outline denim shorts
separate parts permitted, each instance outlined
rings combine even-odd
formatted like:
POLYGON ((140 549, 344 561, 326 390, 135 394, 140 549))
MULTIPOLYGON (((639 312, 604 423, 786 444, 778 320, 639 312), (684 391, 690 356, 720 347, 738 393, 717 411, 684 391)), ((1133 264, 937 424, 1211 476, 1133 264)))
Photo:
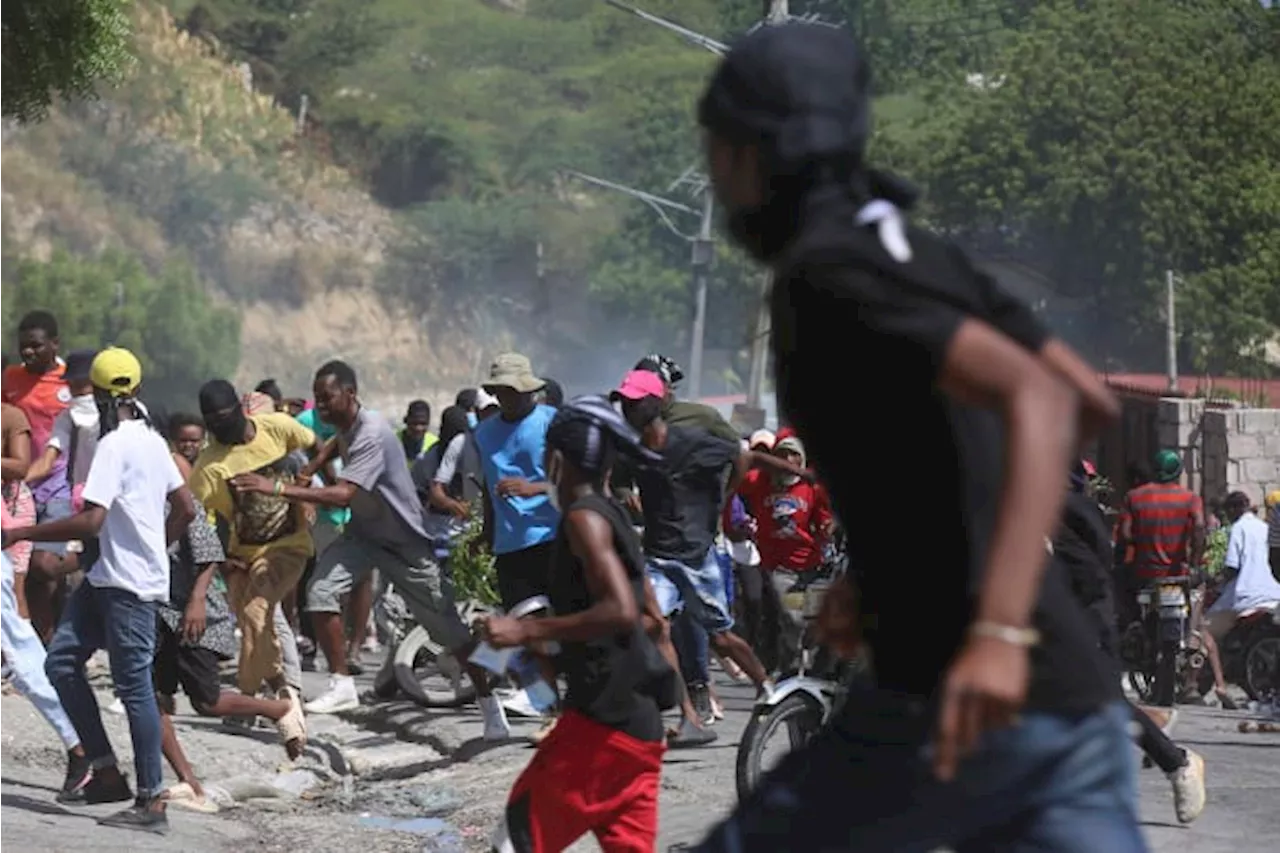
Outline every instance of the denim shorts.
POLYGON ((654 592, 657 604, 665 617, 684 607, 694 621, 711 634, 722 633, 731 629, 734 623, 730 608, 724 575, 714 548, 708 550, 700 564, 693 566, 678 561, 654 557, 647 558, 646 573, 654 592))
MULTIPOLYGON (((36 523, 41 524, 70 517, 73 513, 71 500, 67 498, 56 498, 36 505, 36 523)), ((32 550, 47 552, 62 555, 66 553, 66 542, 49 543, 35 542, 32 550)))

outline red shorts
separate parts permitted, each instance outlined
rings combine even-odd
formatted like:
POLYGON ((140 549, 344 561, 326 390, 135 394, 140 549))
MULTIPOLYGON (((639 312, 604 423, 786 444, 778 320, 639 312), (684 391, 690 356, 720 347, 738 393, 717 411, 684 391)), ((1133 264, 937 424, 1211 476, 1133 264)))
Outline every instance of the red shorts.
POLYGON ((514 785, 506 809, 505 839, 496 839, 495 848, 503 853, 559 853, 589 831, 594 834, 603 853, 652 853, 657 836, 659 779, 665 745, 660 742, 644 742, 594 721, 580 713, 566 710, 514 785))

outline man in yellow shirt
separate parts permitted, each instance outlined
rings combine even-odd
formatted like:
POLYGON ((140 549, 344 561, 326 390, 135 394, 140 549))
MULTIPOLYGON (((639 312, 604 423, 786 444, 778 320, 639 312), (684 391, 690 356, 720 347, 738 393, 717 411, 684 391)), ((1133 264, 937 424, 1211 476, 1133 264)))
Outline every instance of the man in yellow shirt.
POLYGON ((189 481, 192 492, 208 510, 225 520, 229 528, 227 578, 229 597, 242 633, 237 682, 241 693, 256 694, 264 679, 278 695, 286 689, 280 643, 275 629, 274 611, 281 600, 296 585, 314 549, 303 507, 289 502, 279 495, 292 478, 288 465, 289 454, 301 450, 313 455, 321 449, 315 434, 285 413, 245 414, 235 388, 225 380, 211 380, 200 389, 200 405, 211 440, 197 460, 189 481), (230 479, 249 472, 266 476, 277 484, 274 495, 235 493, 229 486, 230 479))

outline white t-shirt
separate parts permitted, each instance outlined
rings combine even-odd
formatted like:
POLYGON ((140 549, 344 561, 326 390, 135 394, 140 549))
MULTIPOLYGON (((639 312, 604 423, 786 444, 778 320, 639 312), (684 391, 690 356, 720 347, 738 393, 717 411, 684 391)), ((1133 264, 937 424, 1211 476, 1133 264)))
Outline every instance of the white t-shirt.
POLYGON ((83 493, 84 502, 106 508, 107 514, 99 536, 101 555, 85 578, 94 586, 118 588, 131 592, 146 601, 167 601, 169 593, 169 566, 165 537, 166 504, 168 495, 182 487, 184 482, 163 438, 140 420, 126 420, 115 430, 99 440, 83 493))
POLYGON ((448 485, 453 479, 457 471, 457 467, 465 446, 467 436, 466 433, 460 433, 453 437, 443 451, 440 463, 432 480, 443 485, 448 485))
POLYGON ((1224 565, 1238 572, 1211 610, 1218 611, 1230 610, 1239 613, 1255 608, 1280 603, 1280 582, 1276 581, 1270 570, 1267 540, 1268 525, 1251 512, 1246 512, 1232 525, 1224 565))

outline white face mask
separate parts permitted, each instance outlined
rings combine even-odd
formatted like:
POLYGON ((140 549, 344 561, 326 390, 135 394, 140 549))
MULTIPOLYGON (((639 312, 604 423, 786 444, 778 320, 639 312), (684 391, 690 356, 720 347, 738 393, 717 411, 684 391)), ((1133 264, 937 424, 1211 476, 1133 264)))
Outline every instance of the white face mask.
POLYGON ((91 392, 90 394, 74 396, 70 402, 69 409, 73 414, 92 418, 98 416, 98 411, 94 396, 91 392))

